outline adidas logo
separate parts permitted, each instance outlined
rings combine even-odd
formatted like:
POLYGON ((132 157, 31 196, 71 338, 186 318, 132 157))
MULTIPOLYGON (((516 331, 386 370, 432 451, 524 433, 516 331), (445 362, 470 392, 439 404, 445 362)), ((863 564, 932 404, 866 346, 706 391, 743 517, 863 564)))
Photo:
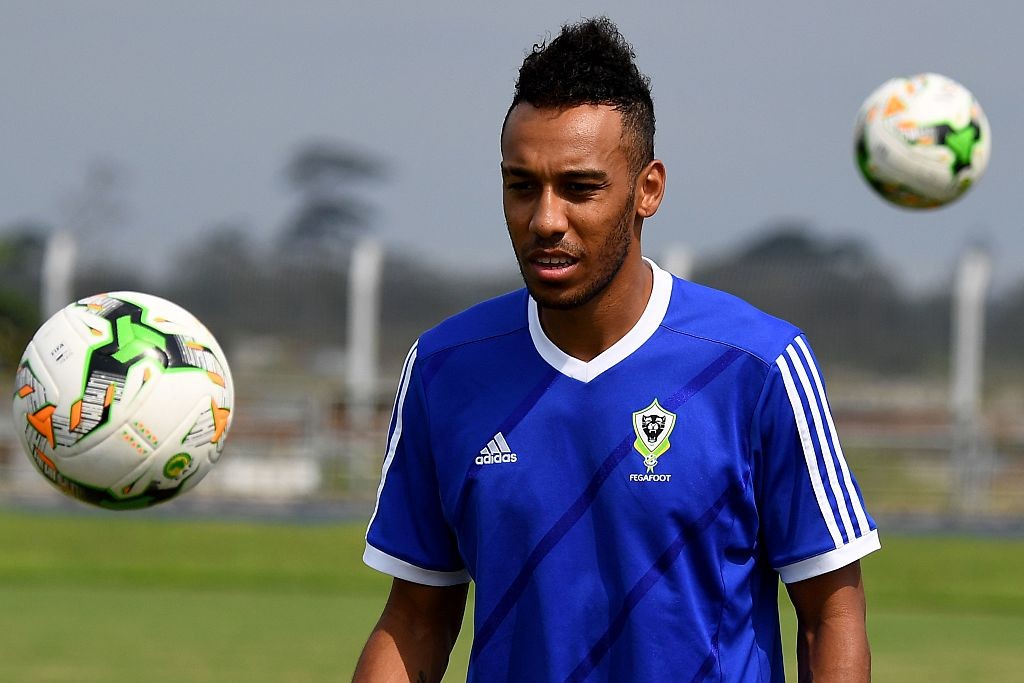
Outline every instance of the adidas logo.
POLYGON ((502 433, 498 432, 488 443, 486 447, 480 450, 480 454, 475 459, 476 465, 484 465, 506 463, 513 463, 517 461, 517 454, 512 452, 502 433))

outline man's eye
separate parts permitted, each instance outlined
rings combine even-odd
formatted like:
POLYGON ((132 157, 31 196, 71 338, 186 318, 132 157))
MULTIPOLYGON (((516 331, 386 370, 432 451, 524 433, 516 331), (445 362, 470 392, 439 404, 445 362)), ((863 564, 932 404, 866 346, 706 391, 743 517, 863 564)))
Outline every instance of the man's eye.
POLYGON ((570 183, 566 185, 566 190, 570 193, 576 195, 586 195, 591 194, 600 189, 599 185, 587 183, 570 183))
POLYGON ((512 181, 506 183, 505 186, 506 190, 514 192, 530 191, 533 187, 533 183, 526 181, 512 181))

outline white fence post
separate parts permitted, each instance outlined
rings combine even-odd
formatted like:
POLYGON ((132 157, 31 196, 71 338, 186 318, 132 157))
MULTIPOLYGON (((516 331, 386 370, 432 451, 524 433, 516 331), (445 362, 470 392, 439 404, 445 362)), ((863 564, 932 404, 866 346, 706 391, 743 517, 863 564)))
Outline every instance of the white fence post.
POLYGON ((953 419, 953 467, 956 474, 954 506, 958 512, 970 514, 982 512, 986 508, 988 488, 991 477, 991 453, 986 444, 981 408, 985 311, 985 304, 991 276, 991 257, 987 250, 974 246, 964 252, 959 262, 953 291, 950 406, 953 419))
POLYGON ((51 233, 46 242, 41 269, 40 319, 44 321, 71 302, 76 253, 75 240, 69 232, 61 230, 51 233))

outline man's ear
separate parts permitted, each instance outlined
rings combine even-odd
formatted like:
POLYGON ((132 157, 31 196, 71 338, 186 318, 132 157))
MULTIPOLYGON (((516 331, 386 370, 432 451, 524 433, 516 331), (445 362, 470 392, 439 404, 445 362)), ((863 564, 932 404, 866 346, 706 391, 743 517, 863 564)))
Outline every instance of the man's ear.
POLYGON ((636 210, 639 217, 648 218, 654 215, 659 208, 664 195, 666 179, 666 170, 664 164, 660 160, 656 159, 648 163, 637 177, 637 199, 636 210))

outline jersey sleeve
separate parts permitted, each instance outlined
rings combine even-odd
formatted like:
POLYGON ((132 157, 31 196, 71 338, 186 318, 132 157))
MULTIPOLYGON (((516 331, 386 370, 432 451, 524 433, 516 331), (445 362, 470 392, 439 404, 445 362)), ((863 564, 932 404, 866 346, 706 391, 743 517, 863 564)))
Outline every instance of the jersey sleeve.
POLYGON ((866 511, 861 492, 845 460, 829 407, 820 370, 804 336, 800 334, 790 343, 770 368, 757 409, 753 426, 752 442, 756 451, 757 488, 763 541, 770 561, 785 583, 803 580, 846 566, 880 547, 875 523, 866 511))
POLYGON ((430 449, 427 413, 417 362, 417 345, 413 345, 403 369, 390 426, 376 505, 368 527, 363 561, 370 567, 404 580, 432 586, 445 586, 469 582, 469 577, 457 548, 454 535, 443 513, 434 462, 430 449))

